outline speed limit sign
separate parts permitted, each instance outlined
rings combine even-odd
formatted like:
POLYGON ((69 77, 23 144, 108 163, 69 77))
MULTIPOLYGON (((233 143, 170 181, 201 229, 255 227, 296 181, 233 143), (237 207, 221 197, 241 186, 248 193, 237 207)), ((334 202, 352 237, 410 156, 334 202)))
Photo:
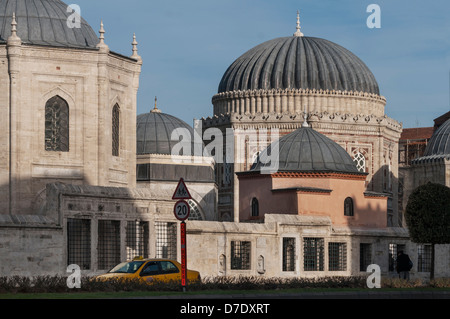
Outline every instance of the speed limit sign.
POLYGON ((188 203, 184 200, 180 200, 175 204, 174 209, 174 214, 177 219, 181 221, 188 219, 190 212, 190 207, 188 203))

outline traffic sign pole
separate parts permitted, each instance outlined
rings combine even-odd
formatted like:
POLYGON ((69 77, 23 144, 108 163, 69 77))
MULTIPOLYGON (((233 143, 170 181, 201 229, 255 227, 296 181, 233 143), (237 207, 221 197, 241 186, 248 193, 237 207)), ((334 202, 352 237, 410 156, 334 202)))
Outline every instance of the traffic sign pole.
POLYGON ((187 250, 186 243, 186 224, 183 220, 180 225, 181 233, 181 281, 183 292, 187 291, 186 290, 187 264, 187 250))
POLYGON ((177 219, 181 221, 180 225, 181 237, 181 281, 183 292, 187 291, 186 290, 187 276, 187 264, 186 225, 185 220, 189 219, 190 210, 190 206, 186 200, 192 199, 188 189, 185 184, 183 178, 181 178, 174 193, 172 199, 177 201, 174 206, 174 214, 177 219))

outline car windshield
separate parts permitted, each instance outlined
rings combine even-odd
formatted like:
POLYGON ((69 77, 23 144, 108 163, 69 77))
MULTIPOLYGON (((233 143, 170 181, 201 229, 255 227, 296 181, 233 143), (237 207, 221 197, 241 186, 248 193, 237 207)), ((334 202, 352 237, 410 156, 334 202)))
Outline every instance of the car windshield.
POLYGON ((135 273, 140 267, 144 262, 145 261, 131 261, 129 262, 124 262, 119 264, 110 270, 109 273, 135 273))

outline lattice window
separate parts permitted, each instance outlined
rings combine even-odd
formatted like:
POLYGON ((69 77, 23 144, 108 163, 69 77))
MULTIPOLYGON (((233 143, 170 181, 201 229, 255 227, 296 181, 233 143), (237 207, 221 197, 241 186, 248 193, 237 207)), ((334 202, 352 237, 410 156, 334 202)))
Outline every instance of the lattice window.
POLYGON ((120 221, 104 220, 98 220, 98 268, 103 270, 105 269, 109 269, 120 263, 120 221))
POLYGON ((431 252, 432 246, 428 244, 420 244, 422 245, 418 245, 418 258, 417 260, 418 272, 430 272, 431 270, 431 252))
POLYGON ((194 200, 190 199, 189 198, 188 203, 190 207, 190 214, 188 220, 204 220, 203 215, 199 206, 194 200))
POLYGON ((251 266, 251 242, 247 241, 231 241, 231 269, 236 270, 249 270, 251 266))
POLYGON ((345 243, 329 242, 328 245, 328 254, 329 258, 328 269, 330 271, 346 271, 347 267, 347 244, 345 243))
POLYGON ((226 161, 223 165, 224 170, 223 181, 224 186, 226 186, 231 185, 232 179, 232 166, 230 163, 226 163, 226 161))
POLYGON ((372 245, 367 243, 361 243, 360 246, 360 271, 367 271, 367 267, 371 264, 372 264, 372 245))
POLYGON ((295 246, 296 241, 295 238, 289 238, 285 237, 284 239, 283 237, 283 271, 295 271, 295 258, 296 244, 295 246))
POLYGON ((353 160, 356 165, 357 169, 361 172, 365 172, 366 170, 366 159, 364 155, 360 152, 358 152, 354 155, 354 159, 353 160))
POLYGON ((69 107, 66 101, 59 96, 55 96, 48 100, 45 106, 45 151, 52 151, 69 152, 69 107))
POLYGON ((67 265, 77 264, 82 270, 87 270, 91 268, 91 227, 90 220, 84 219, 67 219, 67 265))
POLYGON ((353 199, 349 197, 347 197, 344 202, 344 216, 354 216, 354 208, 353 199))
POLYGON ((112 155, 115 156, 119 156, 120 140, 120 109, 118 104, 117 104, 113 106, 112 115, 112 155))
POLYGON ((155 226, 157 235, 156 238, 156 258, 160 258, 177 259, 177 223, 160 222, 156 222, 155 226))
POLYGON ((149 226, 148 222, 137 221, 128 221, 126 231, 126 241, 127 259, 129 260, 137 256, 142 256, 144 259, 149 257, 148 249, 149 235, 149 226))
POLYGON ((251 216, 255 217, 259 216, 259 203, 257 198, 253 198, 251 204, 251 216))
POLYGON ((304 238, 304 271, 324 271, 324 238, 304 238))

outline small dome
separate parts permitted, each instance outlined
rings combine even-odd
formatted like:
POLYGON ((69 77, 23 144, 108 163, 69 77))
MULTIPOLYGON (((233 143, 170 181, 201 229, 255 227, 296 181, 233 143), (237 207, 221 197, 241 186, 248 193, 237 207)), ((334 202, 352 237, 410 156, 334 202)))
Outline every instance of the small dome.
POLYGON ((260 171, 265 165, 270 166, 268 154, 271 154, 272 150, 277 145, 279 149, 278 168, 278 172, 335 172, 342 173, 363 174, 358 171, 355 164, 349 154, 338 144, 322 134, 309 127, 301 127, 295 131, 282 137, 277 141, 273 143, 265 150, 260 155, 258 160, 251 168, 252 171, 260 171))
POLYGON ((428 143, 425 151, 424 156, 433 156, 446 155, 450 155, 450 118, 440 126, 434 133, 428 143))
POLYGON ((17 34, 24 44, 74 48, 90 48, 94 49, 99 42, 97 35, 86 21, 81 18, 79 27, 70 28, 67 24, 68 20, 74 22, 72 18, 73 11, 67 12, 68 5, 59 0, 10 0, 6 1, 0 1, 0 43, 6 42, 11 33, 11 25, 13 13, 16 15, 17 27, 17 34))
MULTIPOLYGON (((194 129, 182 120, 168 114, 162 113, 156 108, 149 113, 142 114, 137 116, 137 154, 162 154, 171 155, 172 148, 181 141, 175 140, 171 140, 172 133, 175 129, 182 128, 186 129, 190 132, 192 140, 191 149, 191 155, 194 155, 195 146, 194 142, 194 129)), ((190 154, 182 154, 186 156, 190 154)))
POLYGON ((366 65, 356 56, 345 48, 327 40, 313 37, 295 36, 277 38, 263 43, 246 52, 233 63, 225 73, 219 85, 218 92, 253 90, 260 89, 313 89, 350 91, 371 93, 379 95, 379 88, 375 77, 366 65))

